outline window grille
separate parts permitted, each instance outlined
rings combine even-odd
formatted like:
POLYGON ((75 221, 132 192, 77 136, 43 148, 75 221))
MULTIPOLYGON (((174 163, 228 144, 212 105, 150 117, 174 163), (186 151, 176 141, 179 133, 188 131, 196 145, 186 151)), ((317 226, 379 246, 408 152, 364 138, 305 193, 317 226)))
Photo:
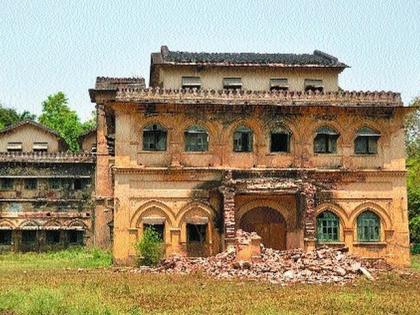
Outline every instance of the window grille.
POLYGON ((253 134, 251 129, 242 125, 235 130, 233 140, 233 146, 234 152, 251 152, 252 150, 253 143, 252 142, 253 134))
POLYGON ((357 225, 358 241, 363 242, 374 242, 380 240, 380 220, 378 216, 371 211, 366 211, 359 215, 357 221, 357 225))
POLYGON ((48 150, 48 143, 46 142, 34 142, 33 145, 33 151, 36 152, 47 152, 48 150))
POLYGON ((209 142, 207 130, 199 126, 193 126, 185 130, 184 136, 185 134, 185 150, 188 152, 201 152, 208 151, 208 140, 209 142))
POLYGON ((339 241, 339 220, 337 216, 333 213, 329 211, 323 211, 317 218, 317 240, 320 242, 326 242, 339 241))

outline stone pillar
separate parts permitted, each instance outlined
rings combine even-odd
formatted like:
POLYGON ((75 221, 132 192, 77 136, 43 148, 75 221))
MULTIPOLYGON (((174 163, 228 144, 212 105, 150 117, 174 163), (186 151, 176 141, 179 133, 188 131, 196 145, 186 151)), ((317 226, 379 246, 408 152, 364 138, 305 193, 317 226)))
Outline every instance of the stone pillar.
POLYGON ((235 191, 233 187, 224 187, 223 192, 222 190, 224 201, 223 207, 224 221, 224 239, 226 248, 230 247, 235 246, 236 229, 235 218, 235 191))
POLYGON ((108 128, 107 127, 107 119, 104 107, 103 105, 97 105, 97 142, 96 165, 95 188, 96 206, 94 216, 94 245, 103 248, 110 248, 111 243, 110 236, 110 230, 108 224, 112 219, 113 216, 110 208, 113 196, 112 181, 110 166, 110 158, 107 141, 108 128))
POLYGON ((310 251, 315 249, 316 245, 316 225, 315 200, 316 188, 313 184, 309 183, 304 183, 302 189, 301 193, 303 197, 304 201, 303 227, 304 229, 304 247, 306 251, 310 251))

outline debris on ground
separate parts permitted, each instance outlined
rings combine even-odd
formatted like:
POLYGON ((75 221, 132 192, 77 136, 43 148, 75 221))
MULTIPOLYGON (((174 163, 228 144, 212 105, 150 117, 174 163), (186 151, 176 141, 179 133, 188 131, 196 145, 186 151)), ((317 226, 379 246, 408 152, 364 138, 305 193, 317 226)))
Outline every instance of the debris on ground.
MULTIPOLYGON (((360 258, 346 254, 347 248, 336 249, 325 247, 320 247, 313 251, 307 253, 302 249, 294 249, 281 251, 261 246, 261 253, 250 261, 236 259, 237 250, 233 247, 212 257, 199 257, 195 258, 182 256, 171 256, 164 260, 156 267, 142 267, 132 270, 136 272, 167 273, 174 274, 188 274, 196 272, 203 272, 211 277, 219 279, 242 279, 257 280, 286 285, 292 283, 332 283, 343 284, 363 275, 369 279, 375 280, 368 268, 372 266, 371 272, 378 270, 373 263, 365 262, 360 258)), ((239 231, 238 243, 245 244, 254 234, 239 231)))

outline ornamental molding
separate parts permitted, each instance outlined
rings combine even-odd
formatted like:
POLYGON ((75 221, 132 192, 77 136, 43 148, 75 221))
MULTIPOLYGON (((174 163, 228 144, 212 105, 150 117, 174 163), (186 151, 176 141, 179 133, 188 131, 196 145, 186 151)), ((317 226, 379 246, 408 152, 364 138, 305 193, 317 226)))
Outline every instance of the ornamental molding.
POLYGON ((118 88, 115 95, 115 102, 131 102, 147 104, 155 103, 186 104, 208 104, 245 105, 308 106, 362 107, 403 107, 400 93, 381 91, 340 91, 334 92, 270 91, 234 90, 176 89, 161 89, 157 87, 155 88, 118 88))

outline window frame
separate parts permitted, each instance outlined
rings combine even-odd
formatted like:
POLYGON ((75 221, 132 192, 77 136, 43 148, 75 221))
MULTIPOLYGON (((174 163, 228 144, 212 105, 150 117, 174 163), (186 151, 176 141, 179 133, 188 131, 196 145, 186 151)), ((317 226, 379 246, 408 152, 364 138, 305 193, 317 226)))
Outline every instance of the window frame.
POLYGON ((270 131, 269 136, 269 152, 273 154, 286 154, 291 153, 291 142, 292 134, 288 129, 284 128, 280 128, 270 131), (276 135, 274 134, 282 135, 286 135, 287 137, 287 146, 286 151, 274 151, 273 148, 273 135, 276 135))
POLYGON ((167 151, 168 136, 168 132, 166 128, 163 126, 157 123, 153 123, 145 126, 142 131, 142 147, 143 151, 148 152, 163 152, 167 151), (146 142, 147 137, 153 137, 154 143, 152 144, 156 147, 153 148, 149 147, 145 147, 147 143, 151 144, 151 142, 146 142), (160 140, 159 137, 160 135, 164 137, 163 143, 163 147, 159 148, 157 144, 160 140), (146 133, 150 134, 146 137, 146 133), (152 130, 148 130, 146 129, 151 129, 152 130))
POLYGON ((354 154, 359 155, 373 155, 378 154, 378 145, 381 134, 373 129, 369 127, 362 127, 356 132, 356 136, 354 139, 354 154), (363 150, 358 149, 363 144, 363 150))
POLYGON ((340 242, 340 220, 337 214, 336 214, 330 210, 325 210, 319 214, 316 218, 317 229, 316 230, 317 241, 320 243, 340 242), (327 215, 329 217, 323 217, 327 215))
POLYGON ((335 129, 327 126, 317 128, 313 143, 313 152, 317 154, 337 154, 338 150, 337 142, 340 135, 335 129), (320 150, 318 149, 317 140, 321 139, 324 138, 325 140, 325 150, 320 150), (331 144, 334 143, 333 145, 331 144))
POLYGON ((288 78, 282 78, 278 77, 280 78, 270 78, 269 83, 269 90, 272 91, 288 91, 289 89, 288 78), (279 81, 279 83, 274 83, 277 81, 279 81), (280 83, 280 81, 283 81, 283 83, 280 83))
POLYGON ((321 79, 304 79, 304 92, 306 93, 310 91, 311 91, 314 93, 318 90, 319 92, 323 93, 325 88, 324 83, 325 82, 321 79))
POLYGON ((4 191, 8 190, 12 190, 14 189, 14 185, 15 183, 13 178, 0 178, 0 190, 4 190, 4 191), (5 185, 5 182, 9 184, 5 185))
POLYGON ((209 134, 206 128, 203 127, 199 125, 192 125, 184 130, 184 151, 189 153, 193 153, 208 152, 209 150, 209 134), (198 139, 202 139, 202 141, 201 145, 197 144, 198 139), (189 143, 189 141, 195 140, 195 143, 189 143))
POLYGON ((360 213, 357 217, 357 241, 363 243, 381 242, 381 219, 379 215, 374 212, 370 209, 366 209, 360 213))
MULTIPOLYGON (((253 152, 253 140, 254 134, 252 129, 244 125, 239 125, 233 132, 233 152, 238 153, 248 153, 253 152), (243 136, 247 134, 248 140, 248 147, 245 151, 245 149, 241 149, 239 148, 239 144, 237 144, 236 138, 237 135, 241 135, 238 138, 238 140, 243 141, 243 136)), ((245 146, 241 143, 240 146, 242 147, 245 146)))
POLYGON ((25 178, 24 181, 24 189, 27 190, 37 190, 38 188, 38 179, 36 178, 25 178))
POLYGON ((242 79, 241 77, 224 77, 223 80, 223 89, 228 90, 238 90, 242 89, 243 86, 242 79), (234 82, 235 80, 240 81, 238 82, 234 82), (229 83, 229 80, 233 81, 229 83))
POLYGON ((181 88, 184 89, 201 89, 201 77, 199 76, 182 76, 181 79, 181 88), (188 81, 189 79, 193 81, 194 80, 196 80, 196 82, 185 82, 183 81, 188 81))

